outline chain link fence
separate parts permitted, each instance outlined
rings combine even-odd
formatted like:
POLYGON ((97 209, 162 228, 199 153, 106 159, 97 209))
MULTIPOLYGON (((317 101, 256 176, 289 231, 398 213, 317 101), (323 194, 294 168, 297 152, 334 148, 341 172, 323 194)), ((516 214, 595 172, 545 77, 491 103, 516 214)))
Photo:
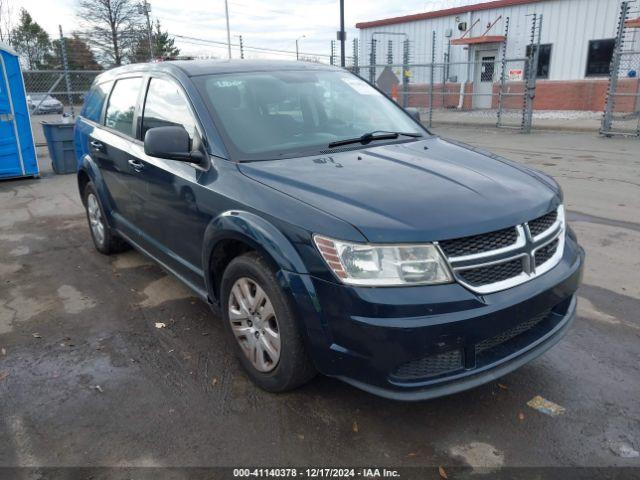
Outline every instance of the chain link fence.
POLYGON ((528 75, 536 68, 528 68, 533 60, 526 58, 499 58, 495 55, 481 56, 474 62, 460 62, 416 64, 395 64, 361 65, 352 70, 364 79, 371 82, 404 107, 414 107, 420 111, 423 122, 429 127, 438 122, 447 123, 474 124, 474 119, 483 120, 492 119, 497 127, 517 129, 528 133, 531 128, 532 99, 535 94, 535 75, 528 75))
MULTIPOLYGON (((511 57, 507 48, 509 32, 509 18, 504 18, 504 36, 498 36, 501 42, 494 41, 487 46, 478 45, 483 38, 468 39, 474 46, 466 61, 451 61, 453 42, 449 41, 445 51, 440 53, 445 61, 436 61, 436 45, 442 44, 435 31, 432 33, 430 58, 424 63, 410 62, 412 45, 405 35, 396 40, 389 35, 401 36, 405 34, 389 32, 374 32, 367 46, 367 64, 360 64, 356 40, 353 46, 353 62, 349 69, 380 89, 404 106, 418 108, 424 123, 431 127, 434 123, 470 125, 493 121, 497 127, 516 129, 528 134, 532 129, 533 108, 538 70, 538 62, 542 23, 542 15, 531 14, 525 22, 518 22, 521 28, 526 25, 527 42, 523 57, 511 57), (386 63, 378 63, 379 53, 387 51, 386 63), (394 44, 399 54, 394 56, 394 44)), ((464 45, 463 41, 454 45, 464 45)))
POLYGON ((85 95, 95 78, 101 71, 72 70, 67 72, 60 70, 23 70, 23 76, 30 110, 32 115, 69 112, 76 110, 81 106, 85 95))
POLYGON ((600 133, 607 136, 619 135, 640 137, 640 81, 638 77, 640 70, 640 5, 638 1, 623 1, 620 5, 616 40, 610 68, 610 74, 607 95, 600 133))

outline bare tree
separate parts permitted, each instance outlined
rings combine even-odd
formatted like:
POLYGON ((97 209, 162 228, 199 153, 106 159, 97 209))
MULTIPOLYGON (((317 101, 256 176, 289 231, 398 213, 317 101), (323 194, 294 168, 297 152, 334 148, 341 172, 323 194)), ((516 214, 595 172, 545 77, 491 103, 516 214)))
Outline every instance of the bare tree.
POLYGON ((10 0, 0 0, 0 41, 7 44, 11 44, 11 35, 13 28, 12 19, 13 13, 12 6, 10 0))
POLYGON ((95 49, 100 60, 104 63, 110 65, 121 65, 125 59, 129 57, 131 51, 135 44, 136 37, 135 32, 140 28, 141 16, 138 10, 138 4, 132 0, 79 0, 77 14, 84 31, 85 39, 90 46, 95 49))

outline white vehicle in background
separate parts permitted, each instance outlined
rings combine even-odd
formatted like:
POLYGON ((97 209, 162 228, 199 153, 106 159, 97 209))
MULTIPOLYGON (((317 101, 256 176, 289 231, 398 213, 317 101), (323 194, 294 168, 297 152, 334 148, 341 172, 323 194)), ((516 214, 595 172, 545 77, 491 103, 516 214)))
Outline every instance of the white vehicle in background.
POLYGON ((35 115, 40 114, 49 114, 53 113, 62 114, 64 110, 62 102, 45 93, 34 93, 27 96, 27 102, 30 112, 35 115))

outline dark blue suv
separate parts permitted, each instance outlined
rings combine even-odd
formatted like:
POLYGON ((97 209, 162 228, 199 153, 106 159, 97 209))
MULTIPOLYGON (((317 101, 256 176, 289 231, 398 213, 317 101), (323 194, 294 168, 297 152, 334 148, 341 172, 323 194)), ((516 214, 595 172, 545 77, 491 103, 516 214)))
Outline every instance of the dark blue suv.
POLYGON ((564 336, 574 316, 584 254, 566 223, 561 190, 554 180, 542 173, 488 153, 436 137, 422 127, 415 111, 407 112, 370 85, 344 70, 315 64, 248 60, 223 62, 184 61, 126 66, 102 73, 91 88, 74 131, 79 162, 78 183, 96 248, 107 255, 132 245, 179 278, 221 314, 244 367, 255 383, 268 391, 283 391, 299 386, 321 372, 378 395, 401 400, 419 400, 453 393, 496 379, 540 355, 564 336))

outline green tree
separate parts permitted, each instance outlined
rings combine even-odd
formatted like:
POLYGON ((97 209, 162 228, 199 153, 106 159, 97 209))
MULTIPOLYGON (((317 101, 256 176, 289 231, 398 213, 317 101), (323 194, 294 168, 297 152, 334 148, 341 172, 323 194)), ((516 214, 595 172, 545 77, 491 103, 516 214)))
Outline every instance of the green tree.
MULTIPOLYGON (((175 46, 175 39, 169 35, 168 31, 163 31, 159 20, 156 19, 154 28, 151 38, 154 58, 165 60, 175 58, 180 55, 180 49, 175 46)), ((139 29, 136 35, 137 39, 131 60, 134 62, 147 62, 151 56, 149 53, 149 42, 147 28, 139 29)))
POLYGON ((168 31, 162 31, 161 28, 160 21, 156 20, 154 36, 153 35, 154 47, 154 53, 158 58, 167 59, 175 58, 180 55, 180 49, 175 46, 175 38, 169 35, 168 31))
MULTIPOLYGON (((69 70, 102 70, 101 66, 97 61, 93 52, 89 47, 86 41, 81 38, 77 32, 73 32, 72 37, 65 37, 65 43, 69 70)), ((61 47, 61 43, 59 39, 52 42, 52 53, 47 55, 45 59, 45 68, 54 69, 62 69, 63 65, 61 47)))
POLYGON ((18 25, 11 31, 11 44, 16 51, 22 58, 25 64, 28 69, 36 69, 41 68, 44 60, 51 48, 51 42, 48 33, 42 29, 38 23, 34 22, 30 14, 23 8, 21 8, 18 25))

